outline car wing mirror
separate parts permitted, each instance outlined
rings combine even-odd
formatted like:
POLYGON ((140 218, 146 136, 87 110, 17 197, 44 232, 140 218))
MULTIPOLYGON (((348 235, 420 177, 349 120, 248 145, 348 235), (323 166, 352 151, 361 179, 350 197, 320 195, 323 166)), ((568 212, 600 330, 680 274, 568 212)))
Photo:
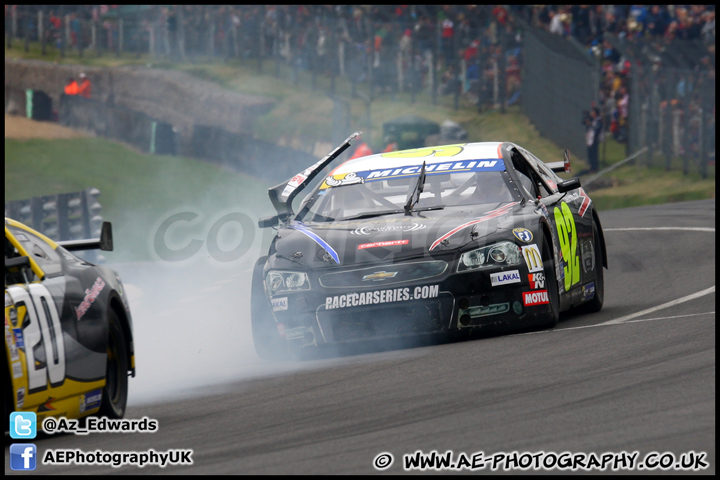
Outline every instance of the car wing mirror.
POLYGON ((558 183, 557 188, 560 193, 565 193, 575 189, 580 188, 581 184, 579 178, 574 178, 558 183))
POLYGON ((271 215, 273 216, 263 217, 258 220, 258 227, 261 228, 265 228, 272 227, 278 224, 279 220, 279 216, 277 215, 271 215))
POLYGON ((569 153, 568 149, 564 149, 564 161, 547 163, 546 166, 556 173, 571 173, 571 167, 570 162, 569 153))

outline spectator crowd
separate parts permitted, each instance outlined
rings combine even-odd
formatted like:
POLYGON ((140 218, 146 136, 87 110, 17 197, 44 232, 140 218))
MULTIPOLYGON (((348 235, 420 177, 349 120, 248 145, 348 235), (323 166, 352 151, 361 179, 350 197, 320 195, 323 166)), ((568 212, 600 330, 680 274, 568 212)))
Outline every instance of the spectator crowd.
MULTIPOLYGON (((653 111, 648 107, 647 115, 661 116, 682 125, 681 133, 673 136, 673 154, 698 158, 702 136, 703 123, 700 118, 704 109, 711 109, 713 126, 704 129, 713 137, 709 144, 714 153, 714 119, 715 105, 703 105, 701 90, 704 85, 712 88, 714 100, 715 64, 715 5, 566 5, 514 7, 514 12, 533 25, 543 28, 553 34, 571 38, 587 49, 588 53, 600 61, 602 75, 597 104, 592 104, 582 119, 586 127, 589 150, 598 142, 596 134, 598 122, 604 126, 600 139, 605 133, 624 144, 628 138, 628 119, 632 86, 630 81, 633 74, 638 77, 635 94, 647 99, 652 95, 660 95, 659 110, 653 111), (676 40, 702 45, 704 53, 694 65, 689 58, 679 59, 679 64, 685 59, 685 70, 674 64, 678 72, 665 73, 661 57, 676 40), (629 51, 636 47, 652 59, 651 65, 645 66, 617 50, 617 45, 626 45, 629 51), (599 112, 599 120, 595 119, 595 112, 599 112)), ((647 122, 653 126, 662 123, 655 118, 647 122)), ((591 163, 596 152, 588 153, 591 163)))
MULTIPOLYGON (((6 29, 26 29, 37 35, 37 10, 46 9, 44 35, 56 44, 66 37, 68 47, 89 47, 93 37, 86 25, 93 21, 100 29, 96 41, 112 52, 122 42, 125 50, 179 58, 204 55, 243 59, 276 59, 300 71, 308 69, 319 75, 345 77, 356 83, 370 82, 376 93, 435 91, 442 96, 459 93, 483 109, 521 101, 523 51, 522 47, 523 29, 526 24, 569 39, 599 61, 602 76, 596 104, 588 105, 588 113, 597 108, 605 132, 620 142, 626 142, 632 85, 630 79, 637 65, 616 47, 620 44, 642 44, 659 52, 676 40, 700 42, 708 53, 694 69, 706 72, 714 85, 715 43, 715 5, 700 5, 264 5, 172 5, 120 6, 115 5, 53 6, 5 5, 6 29), (12 25, 12 18, 19 15, 25 20, 12 25), (124 20, 123 34, 118 33, 120 17, 124 20)), ((698 108, 697 85, 699 77, 690 75, 678 79, 674 91, 664 101, 684 105, 686 110, 698 108)))

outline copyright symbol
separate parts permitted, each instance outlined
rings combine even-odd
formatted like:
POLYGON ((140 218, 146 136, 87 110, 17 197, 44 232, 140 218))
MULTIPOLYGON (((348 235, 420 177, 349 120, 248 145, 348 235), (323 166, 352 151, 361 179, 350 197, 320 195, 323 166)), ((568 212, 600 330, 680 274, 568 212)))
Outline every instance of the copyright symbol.
POLYGON ((394 459, 391 453, 385 452, 377 455, 373 462, 373 466, 378 470, 384 470, 388 468, 392 465, 394 459))
POLYGON ((50 434, 54 432, 56 427, 56 421, 52 418, 47 418, 43 423, 43 428, 46 433, 50 434))

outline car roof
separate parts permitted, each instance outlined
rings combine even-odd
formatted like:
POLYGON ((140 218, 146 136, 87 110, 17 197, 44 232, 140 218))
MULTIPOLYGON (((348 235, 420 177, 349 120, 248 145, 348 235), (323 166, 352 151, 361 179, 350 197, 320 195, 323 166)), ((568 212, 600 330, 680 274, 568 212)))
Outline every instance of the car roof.
POLYGON ((343 163, 329 174, 332 175, 388 168, 421 165, 424 160, 428 164, 455 162, 470 160, 493 160, 502 159, 501 146, 505 142, 475 142, 436 146, 432 146, 406 150, 374 154, 349 160, 343 163))

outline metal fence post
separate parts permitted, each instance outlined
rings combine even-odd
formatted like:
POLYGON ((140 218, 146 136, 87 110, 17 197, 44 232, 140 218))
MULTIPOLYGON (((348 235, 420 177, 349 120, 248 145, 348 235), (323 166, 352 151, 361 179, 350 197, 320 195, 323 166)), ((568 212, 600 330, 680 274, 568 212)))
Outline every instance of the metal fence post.
POLYGON ((11 30, 10 37, 8 41, 8 47, 11 47, 11 39, 16 38, 18 29, 18 14, 17 16, 18 5, 12 5, 11 8, 11 30))
POLYGON ((506 80, 506 56, 505 54, 507 46, 507 37, 505 29, 501 26, 499 26, 499 46, 500 52, 498 62, 498 70, 499 96, 500 110, 501 114, 506 114, 506 80))
POLYGON ((669 171, 671 167, 672 150, 673 144, 672 111, 671 105, 669 100, 666 100, 666 105, 664 115, 664 143, 665 165, 665 169, 669 171))
POLYGON ((712 85, 707 84, 710 78, 710 75, 703 75, 704 77, 702 84, 700 112, 700 150, 699 154, 700 168, 700 172, 703 179, 707 178, 708 172, 708 166, 710 158, 710 153, 711 147, 714 151, 715 146, 710 144, 711 135, 714 135, 714 122, 709 121, 711 113, 710 108, 706 105, 714 105, 715 99, 713 94, 713 98, 709 98, 714 90, 714 81, 712 85))
POLYGON ((177 29, 178 36, 177 40, 180 57, 183 62, 186 61, 186 47, 185 43, 186 39, 185 24, 184 5, 178 5, 178 10, 177 29))
POLYGON ((258 58, 258 73, 261 74, 262 72, 262 68, 263 58, 265 50, 265 34, 264 36, 265 29, 266 7, 264 4, 262 7, 262 19, 259 19, 259 30, 258 28, 260 38, 259 39, 259 51, 257 52, 258 58))
POLYGON ((213 59, 215 55, 215 34, 216 26, 214 22, 209 26, 208 52, 207 52, 209 59, 213 59))
POLYGON ((84 43, 86 27, 86 22, 82 21, 83 20, 78 19, 79 25, 80 23, 80 28, 79 35, 77 39, 77 44, 79 57, 82 58, 84 50, 84 43))
POLYGON ((59 12, 57 13, 61 20, 60 31, 56 32, 58 33, 60 56, 62 59, 65 55, 65 50, 66 42, 64 32, 66 23, 66 17, 59 12))
POLYGON ((70 14, 66 14, 63 16, 64 22, 64 26, 63 31, 64 29, 63 37, 64 35, 64 43, 69 49, 71 45, 71 29, 70 14))
MULTIPOLYGON (((279 29, 279 16, 276 9, 276 16, 273 28, 274 32, 273 53, 273 57, 275 65, 275 77, 278 78, 280 77, 280 57, 279 50, 280 52, 279 29)), ((280 7, 275 7, 278 9, 280 7)))
POLYGON ((22 17, 24 26, 23 30, 24 42, 24 50, 26 53, 29 52, 29 38, 30 34, 29 33, 30 27, 31 15, 29 11, 29 8, 25 7, 27 11, 23 12, 22 17))
POLYGON ((45 39, 46 34, 44 12, 43 10, 38 10, 38 38, 41 44, 41 53, 43 56, 47 54, 46 47, 46 37, 45 39))
POLYGON ((441 21, 437 18, 435 29, 435 35, 433 35, 433 39, 431 55, 430 70, 432 72, 430 78, 430 85, 432 97, 432 104, 437 105, 437 95, 438 87, 437 89, 438 79, 438 65, 439 37, 441 33, 441 21))
POLYGON ((101 55, 101 50, 100 43, 98 35, 98 21, 93 20, 91 26, 91 31, 92 43, 94 48, 96 52, 96 56, 99 58, 101 55))
POLYGON ((119 57, 123 51, 124 47, 124 22, 122 18, 121 17, 118 21, 118 42, 116 54, 119 57))

